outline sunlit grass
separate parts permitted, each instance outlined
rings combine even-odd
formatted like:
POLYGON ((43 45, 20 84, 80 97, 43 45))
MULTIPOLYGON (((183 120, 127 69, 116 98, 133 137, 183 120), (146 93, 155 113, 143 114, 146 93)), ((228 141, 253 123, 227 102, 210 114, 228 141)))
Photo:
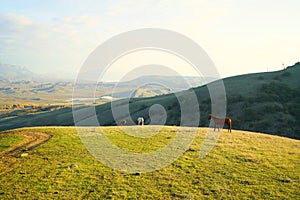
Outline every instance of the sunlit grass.
POLYGON ((8 135, 0 134, 0 152, 11 147, 16 144, 20 143, 24 138, 23 136, 19 135, 8 135))
MULTIPOLYGON (((48 141, 30 152, 27 157, 18 158, 14 165, 2 162, 0 166, 12 169, 0 176, 0 199, 80 199, 84 198, 89 199, 200 199, 295 199, 299 198, 300 176, 300 141, 261 134, 239 131, 235 131, 231 134, 224 131, 213 150, 203 159, 199 158, 199 151, 206 133, 207 129, 199 128, 195 139, 187 151, 174 163, 160 170, 138 175, 117 171, 104 165, 91 156, 82 144, 75 128, 68 128, 53 127, 49 128, 32 128, 31 130, 46 132, 54 136, 48 141), (69 166, 75 164, 74 169, 69 166)), ((105 127, 105 133, 110 140, 121 148, 135 152, 147 152, 155 150, 170 142, 176 133, 174 131, 175 127, 164 127, 161 132, 149 138, 139 138, 127 135, 119 127, 105 127)), ((149 126, 141 127, 125 127, 132 131, 140 131, 142 127, 150 131, 155 128, 149 126)), ((21 128, 14 132, 22 132, 21 128)))

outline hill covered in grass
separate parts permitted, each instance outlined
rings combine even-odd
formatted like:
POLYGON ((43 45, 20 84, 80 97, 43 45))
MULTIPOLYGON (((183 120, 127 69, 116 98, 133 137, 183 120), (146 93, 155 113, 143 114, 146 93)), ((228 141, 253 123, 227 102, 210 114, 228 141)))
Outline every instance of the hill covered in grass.
MULTIPOLYGON (((115 170, 105 166, 90 155, 83 145, 75 129, 71 127, 37 127, 8 131, 0 133, 0 145, 11 140, 10 144, 14 145, 22 140, 22 135, 31 133, 48 134, 52 136, 50 140, 31 150, 25 149, 21 152, 27 156, 1 154, 8 146, 0 148, 0 154, 2 158, 0 162, 0 199, 132 199, 268 199, 295 199, 299 198, 300 176, 299 165, 300 141, 276 136, 234 130, 234 135, 223 131, 214 149, 204 158, 199 158, 199 152, 207 130, 206 128, 198 128, 196 137, 190 147, 180 158, 170 165, 162 169, 155 171, 138 175, 115 170)), ((177 127, 165 127, 156 135, 150 138, 136 138, 123 133, 118 127, 104 127, 102 129, 107 137, 116 145, 128 151, 140 153, 153 151, 166 145, 174 137, 177 127)), ((129 131, 147 131, 152 132, 154 127, 150 126, 136 127, 125 127, 129 131)), ((101 128, 92 127, 93 131, 97 131, 101 128)), ((184 128, 188 132, 193 128, 184 128)))
MULTIPOLYGON (((254 131, 267 133, 300 139, 300 62, 281 71, 263 73, 249 74, 226 78, 223 80, 226 92, 227 104, 227 115, 232 118, 234 129, 254 131)), ((139 116, 145 116, 147 124, 149 121, 149 108, 155 104, 159 104, 164 107, 168 115, 166 125, 180 125, 180 119, 181 115, 178 100, 174 94, 170 94, 151 98, 137 99, 131 99, 129 104, 132 118, 135 119, 139 116)), ((195 88, 192 88, 195 92, 198 98, 201 119, 199 123, 200 126, 208 126, 209 124, 207 117, 211 111, 211 100, 207 85, 195 88)), ((115 123, 111 113, 111 106, 107 104, 96 108, 99 120, 104 125, 114 125, 115 123)), ((185 95, 185 92, 180 92, 176 95, 185 95)), ((119 105, 122 105, 122 101, 120 101, 119 105)))
MULTIPOLYGON (((296 63, 295 65, 279 71, 253 74, 247 74, 223 79, 225 85, 227 100, 227 115, 232 118, 234 129, 262 132, 277 135, 293 138, 300 139, 300 63, 296 63)), ((155 97, 145 98, 133 98, 129 100, 130 116, 124 116, 124 118, 129 117, 136 119, 140 116, 144 116, 146 124, 150 122, 149 109, 152 105, 157 104, 163 106, 166 111, 167 115, 166 125, 180 125, 180 118, 181 116, 179 103, 174 93, 155 97)), ((73 117, 71 108, 65 108, 60 110, 56 111, 33 115, 29 115, 8 119, 0 120, 0 130, 4 130, 19 127, 34 126, 60 125, 67 126, 74 125, 73 117)), ((195 91, 198 99, 201 119, 198 126, 208 126, 209 122, 207 118, 208 114, 211 113, 211 101, 207 85, 189 89, 195 91)), ((111 109, 111 102, 103 105, 97 106, 95 108, 100 124, 106 126, 117 125, 113 117, 111 109)), ((120 106, 124 105, 128 100, 126 99, 115 102, 120 106)), ((177 96, 186 95, 185 91, 177 93, 177 96)))

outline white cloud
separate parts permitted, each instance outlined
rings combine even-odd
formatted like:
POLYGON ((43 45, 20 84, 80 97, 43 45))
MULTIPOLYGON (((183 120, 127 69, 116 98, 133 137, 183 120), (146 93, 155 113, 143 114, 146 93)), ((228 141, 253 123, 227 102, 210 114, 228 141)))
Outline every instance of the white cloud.
POLYGON ((0 14, 0 23, 2 24, 6 24, 6 26, 11 27, 9 26, 16 27, 22 27, 27 26, 33 23, 32 22, 29 18, 28 18, 24 16, 20 15, 10 14, 12 13, 8 13, 6 14, 0 14))
POLYGON ((11 14, 2 14, 0 17, 0 54, 6 56, 0 57, 3 60, 13 64, 17 64, 26 65, 33 70, 42 71, 48 68, 55 68, 59 69, 63 66, 69 68, 74 69, 79 67, 90 52, 94 48, 103 40, 103 37, 100 28, 99 30, 100 21, 95 18, 86 15, 73 17, 67 17, 45 22, 33 20, 21 15, 11 14), (14 61, 25 62, 23 63, 17 63, 14 61))
POLYGON ((55 21, 59 22, 59 23, 76 26, 85 27, 96 27, 101 25, 101 21, 97 18, 90 16, 86 15, 82 15, 80 16, 70 16, 58 18, 55 18, 55 21))

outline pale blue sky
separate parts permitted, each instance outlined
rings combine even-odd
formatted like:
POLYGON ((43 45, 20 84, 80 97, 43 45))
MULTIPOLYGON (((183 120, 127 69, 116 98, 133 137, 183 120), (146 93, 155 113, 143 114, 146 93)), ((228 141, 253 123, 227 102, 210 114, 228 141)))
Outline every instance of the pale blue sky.
POLYGON ((176 31, 189 37, 203 47, 215 63, 222 77, 240 74, 270 70, 277 70, 281 68, 283 63, 290 65, 300 60, 300 11, 300 1, 296 0, 226 0, 191 0, 187 1, 181 0, 146 0, 142 1, 120 0, 103 1, 99 0, 55 0, 49 1, 27 0, 11 0, 0 2, 0 62, 25 66, 32 71, 44 74, 48 73, 63 76, 67 74, 74 75, 91 52, 104 41, 122 32, 142 28, 164 28, 176 31))

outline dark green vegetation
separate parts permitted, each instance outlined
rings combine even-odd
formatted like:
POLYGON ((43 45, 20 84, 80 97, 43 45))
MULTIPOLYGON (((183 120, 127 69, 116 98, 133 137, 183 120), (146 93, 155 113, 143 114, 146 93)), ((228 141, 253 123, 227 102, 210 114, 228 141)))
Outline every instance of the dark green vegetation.
MULTIPOLYGON (((266 73, 248 74, 223 79, 227 97, 227 115, 233 119, 233 128, 236 129, 261 132, 293 138, 300 139, 300 63, 296 63, 295 65, 280 71, 266 73)), ((155 104, 163 105, 168 115, 166 125, 180 125, 180 106, 174 94, 170 94, 160 96, 147 98, 134 98, 130 99, 130 110, 132 119, 137 119, 138 116, 144 116, 146 120, 146 124, 149 123, 149 108, 155 104)), ((4 130, 18 127, 31 126, 61 125, 65 126, 74 125, 72 113, 70 108, 65 108, 60 110, 41 114, 23 116, 11 119, 0 120, 0 130, 4 130)), ((203 86, 196 88, 192 88, 197 95, 201 114, 200 126, 208 126, 207 116, 211 111, 211 102, 207 86, 203 86)), ((110 103, 95 107, 101 125, 115 125, 116 123, 112 116, 110 103)), ((129 100, 119 100, 117 103, 121 106, 129 100)), ((185 95, 185 92, 179 92, 178 95, 185 95)))
POLYGON ((246 76, 239 76, 224 81, 226 88, 228 104, 228 115, 233 117, 234 128, 244 130, 269 133, 288 137, 300 139, 300 78, 300 63, 296 63, 295 65, 281 71, 261 74, 254 74, 246 76), (241 80, 236 85, 234 79, 239 79, 241 80))
MULTIPOLYGON (((300 155, 300 141, 286 138, 242 131, 234 131, 234 135, 223 131, 217 144, 204 159, 199 159, 199 151, 207 130, 199 127, 197 135, 189 149, 176 161, 165 168, 152 172, 138 175, 117 171, 103 165, 89 154, 79 138, 75 128, 47 127, 49 128, 35 128, 15 130, 1 133, 0 135, 11 134, 31 131, 43 132, 54 135, 49 141, 27 152, 27 157, 5 157, 0 160, 0 199, 142 199, 276 199, 299 199, 300 175, 299 165, 300 155)), ((168 143, 174 134, 175 127, 164 127, 161 134, 152 137, 149 144, 149 138, 141 139, 137 142, 135 138, 121 133, 118 127, 105 127, 104 131, 114 144, 133 152, 147 152, 163 146, 168 143)), ((143 130, 153 131, 151 126, 145 126, 143 130)), ((133 131, 138 131, 143 127, 132 127, 133 131)), ((194 128, 186 128, 187 132, 194 128)))

